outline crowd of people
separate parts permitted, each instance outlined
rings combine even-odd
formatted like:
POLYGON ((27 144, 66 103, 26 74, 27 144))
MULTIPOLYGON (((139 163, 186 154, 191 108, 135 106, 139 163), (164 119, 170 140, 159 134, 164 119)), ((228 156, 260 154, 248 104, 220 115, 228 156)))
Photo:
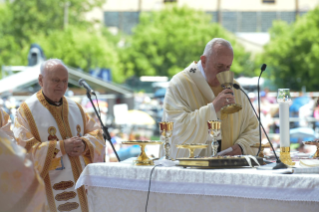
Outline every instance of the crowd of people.
MULTIPOLYGON (((84 186, 75 190, 75 184, 86 165, 91 163, 116 161, 111 148, 105 141, 102 134, 101 126, 94 116, 90 116, 80 104, 64 96, 68 86, 68 71, 63 62, 57 59, 51 59, 42 63, 38 80, 42 89, 21 103, 12 98, 4 99, 0 103, 0 157, 3 162, 0 171, 0 199, 1 211, 88 211, 87 193, 84 186)), ((220 134, 217 139, 219 144, 218 152, 228 155, 256 155, 257 149, 252 147, 259 139, 259 125, 252 108, 242 92, 222 87, 218 78, 218 74, 229 71, 232 64, 234 54, 231 44, 226 40, 216 37, 207 44, 199 61, 191 63, 187 68, 173 77, 169 84, 164 100, 156 100, 159 105, 163 104, 163 116, 166 121, 174 121, 170 154, 172 158, 187 157, 188 152, 176 148, 176 144, 185 144, 202 143, 210 145, 211 139, 207 132, 207 120, 220 120, 222 125, 220 134), (241 104, 242 110, 227 113, 221 108, 234 103, 241 104)), ((125 127, 115 125, 110 131, 111 141, 122 160, 139 154, 140 148, 124 146, 121 141, 130 140, 149 140, 152 134, 145 133, 142 128, 125 129, 125 127)), ((261 93, 260 114, 263 125, 268 133, 278 134, 278 106, 274 97, 266 90, 261 93)), ((310 98, 307 103, 299 107, 297 115, 302 116, 312 116, 318 120, 319 109, 316 105, 314 99, 310 98)), ((197 152, 198 156, 208 156, 212 154, 210 147, 205 150, 197 152)), ((250 93, 250 99, 257 111, 256 96, 250 93)), ((159 149, 149 149, 149 153, 154 157, 158 156, 159 149)), ((140 100, 138 106, 142 110, 146 102, 140 100)), ((298 121, 298 127, 307 125, 298 121)), ((274 135, 273 141, 278 143, 274 135)), ((296 111, 291 111, 293 117, 296 111)))

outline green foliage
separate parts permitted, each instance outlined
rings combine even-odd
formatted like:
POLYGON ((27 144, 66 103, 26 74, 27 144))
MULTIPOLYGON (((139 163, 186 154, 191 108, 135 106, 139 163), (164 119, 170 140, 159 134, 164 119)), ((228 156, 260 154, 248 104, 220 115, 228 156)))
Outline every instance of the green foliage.
MULTIPOLYGON (((110 68, 114 71, 119 63, 117 54, 113 46, 109 44, 106 38, 101 35, 98 31, 94 30, 86 30, 79 28, 69 27, 63 31, 58 30, 52 31, 47 35, 39 35, 33 36, 31 40, 40 44, 46 54, 46 58, 58 58, 64 61, 64 63, 72 67, 79 68, 85 71, 93 68, 100 67, 110 68)), ((121 74, 114 76, 116 81, 123 80, 121 74)))
POLYGON ((42 0, 19 0, 11 1, 7 0, 7 3, 10 7, 11 13, 14 14, 11 20, 9 21, 10 27, 6 28, 5 32, 12 35, 17 38, 19 38, 18 42, 21 46, 20 40, 23 39, 29 40, 29 39, 33 34, 42 33, 48 34, 52 30, 63 29, 64 25, 64 13, 66 6, 68 9, 68 24, 77 26, 82 25, 89 26, 88 22, 84 20, 84 13, 89 11, 96 7, 100 6, 106 1, 102 0, 42 0))
POLYGON ((249 61, 250 54, 244 52, 244 49, 235 42, 234 36, 217 24, 211 23, 211 17, 203 12, 194 10, 190 8, 172 6, 160 11, 146 13, 142 13, 140 17, 140 22, 134 30, 133 36, 127 42, 127 46, 122 50, 121 55, 124 71, 126 76, 158 75, 167 76, 172 76, 186 67, 193 61, 198 61, 204 50, 206 43, 215 37, 220 37, 230 41, 233 45, 235 56, 232 67, 232 71, 236 73, 248 73, 249 61))
POLYGON ((67 65, 87 71, 91 68, 100 67, 112 69, 114 81, 123 81, 124 77, 118 69, 119 60, 117 54, 114 43, 118 41, 117 38, 108 33, 106 29, 98 30, 94 30, 91 23, 84 20, 84 13, 93 9, 92 8, 100 6, 106 0, 44 0, 17 0, 15 1, 8 1, 4 4, 0 4, 0 29, 0 69, 2 65, 27 65, 27 55, 31 44, 36 42, 41 45, 47 58, 58 58, 63 60, 67 65), (65 2, 69 2, 68 13, 68 27, 64 26, 64 10, 65 2))
POLYGON ((271 38, 271 42, 265 46, 265 53, 258 59, 261 61, 265 61, 271 67, 267 70, 269 78, 272 80, 280 87, 287 87, 293 90, 301 90, 302 86, 306 86, 307 90, 319 90, 319 86, 318 82, 319 74, 318 68, 319 64, 319 8, 317 8, 298 18, 296 22, 290 25, 281 21, 274 22, 270 32, 271 38))

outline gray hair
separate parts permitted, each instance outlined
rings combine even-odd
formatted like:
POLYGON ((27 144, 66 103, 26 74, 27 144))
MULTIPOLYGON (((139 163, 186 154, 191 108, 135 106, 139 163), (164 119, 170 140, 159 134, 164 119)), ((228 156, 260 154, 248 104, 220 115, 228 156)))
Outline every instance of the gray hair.
POLYGON ((40 74, 44 76, 46 70, 51 67, 55 65, 60 64, 66 68, 66 70, 68 70, 67 66, 62 62, 62 60, 54 58, 52 59, 50 59, 42 62, 40 68, 40 74))
POLYGON ((215 38, 213 39, 207 43, 203 53, 204 56, 210 56, 213 52, 213 47, 218 44, 228 47, 231 49, 233 49, 229 41, 226 40, 221 38, 215 38))

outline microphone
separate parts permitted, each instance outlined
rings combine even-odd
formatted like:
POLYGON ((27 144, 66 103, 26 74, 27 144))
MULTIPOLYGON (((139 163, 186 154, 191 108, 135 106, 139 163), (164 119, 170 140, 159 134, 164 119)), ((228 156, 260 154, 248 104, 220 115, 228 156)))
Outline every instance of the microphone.
POLYGON ((89 86, 83 78, 82 78, 78 81, 79 83, 79 85, 84 87, 87 91, 88 92, 94 95, 96 95, 94 90, 89 86))
MULTIPOLYGON (((248 100, 256 116, 260 126, 262 127, 263 131, 266 136, 269 143, 271 147, 276 159, 276 163, 273 163, 262 166, 257 167, 257 169, 278 169, 287 168, 287 166, 283 163, 280 160, 276 154, 276 153, 270 140, 262 124, 261 123, 259 118, 248 96, 244 90, 237 84, 233 84, 233 87, 238 90, 239 90, 243 93, 244 93, 248 100)), ((258 148, 261 148, 261 144, 260 142, 260 147, 258 148)), ((257 156, 259 153, 258 151, 258 153, 257 156)))
POLYGON ((264 64, 261 67, 261 71, 258 79, 258 83, 257 87, 258 91, 258 112, 259 116, 257 117, 259 121, 259 137, 260 145, 256 156, 258 156, 261 150, 261 128, 260 113, 260 92, 259 81, 262 74, 265 70, 267 66, 268 65, 264 64))

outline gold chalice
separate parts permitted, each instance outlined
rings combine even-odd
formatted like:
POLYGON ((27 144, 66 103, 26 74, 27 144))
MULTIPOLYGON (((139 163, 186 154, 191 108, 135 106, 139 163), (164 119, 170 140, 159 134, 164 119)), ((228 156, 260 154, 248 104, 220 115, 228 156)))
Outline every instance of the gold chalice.
POLYGON ((173 127, 173 122, 167 122, 163 121, 165 122, 160 122, 159 125, 160 130, 161 134, 161 139, 164 139, 164 143, 165 159, 169 160, 170 158, 170 148, 169 137, 173 136, 172 135, 173 127))
POLYGON ((221 131, 221 121, 219 120, 209 120, 208 122, 207 120, 209 134, 212 138, 211 149, 212 147, 212 153, 211 157, 217 156, 217 155, 219 144, 216 138, 220 135, 221 131))
POLYGON ((140 154, 135 162, 136 165, 141 166, 150 165, 154 165, 153 160, 152 160, 146 155, 145 150, 145 146, 147 145, 151 145, 162 144, 162 142, 160 141, 125 141, 121 143, 123 144, 130 145, 139 145, 141 149, 141 153, 140 154))
MULTIPOLYGON (((232 89, 233 85, 233 79, 234 73, 230 71, 223 71, 225 72, 218 73, 216 76, 223 89, 232 89)), ((242 108, 242 106, 238 104, 234 103, 235 104, 229 104, 225 106, 221 109, 221 113, 222 112, 226 114, 231 114, 240 111, 242 108)))
POLYGON ((189 151, 189 158, 194 158, 194 151, 197 149, 203 149, 207 148, 208 145, 206 144, 202 144, 193 143, 189 144, 182 144, 176 145, 177 148, 181 148, 188 149, 189 151))
POLYGON ((316 139, 312 141, 304 141, 303 143, 306 145, 315 145, 317 148, 316 152, 313 157, 314 158, 315 158, 319 159, 319 139, 316 139))

